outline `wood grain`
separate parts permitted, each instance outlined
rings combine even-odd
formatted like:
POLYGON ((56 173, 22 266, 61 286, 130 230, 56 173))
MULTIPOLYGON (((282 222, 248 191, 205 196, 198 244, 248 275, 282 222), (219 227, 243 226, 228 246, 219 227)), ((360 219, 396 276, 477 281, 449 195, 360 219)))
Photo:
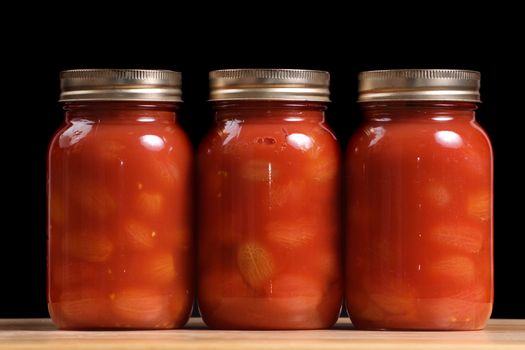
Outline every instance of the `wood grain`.
POLYGON ((0 350, 33 349, 59 350, 64 349, 109 349, 113 350, 126 349, 200 349, 227 350, 246 349, 338 349, 352 350, 357 349, 497 349, 525 349, 525 320, 490 320, 487 330, 471 332, 413 332, 359 331, 353 330, 348 319, 340 319, 336 326, 329 330, 311 331, 214 331, 206 329, 201 320, 196 318, 191 320, 185 329, 158 331, 59 331, 54 327, 49 319, 0 319, 0 350))

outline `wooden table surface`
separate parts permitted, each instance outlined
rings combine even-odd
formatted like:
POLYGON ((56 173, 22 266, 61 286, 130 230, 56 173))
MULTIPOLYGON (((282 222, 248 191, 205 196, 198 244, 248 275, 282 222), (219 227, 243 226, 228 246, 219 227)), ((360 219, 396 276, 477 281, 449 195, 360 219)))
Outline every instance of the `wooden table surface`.
POLYGON ((525 349, 525 320, 491 320, 486 330, 470 332, 414 332, 360 331, 352 330, 348 319, 340 319, 336 326, 329 330, 311 331, 214 331, 206 329, 201 320, 194 317, 184 330, 147 331, 59 331, 54 327, 49 319, 0 319, 0 349, 47 349, 51 350, 70 349, 197 349, 229 350, 242 349, 384 349, 525 349))

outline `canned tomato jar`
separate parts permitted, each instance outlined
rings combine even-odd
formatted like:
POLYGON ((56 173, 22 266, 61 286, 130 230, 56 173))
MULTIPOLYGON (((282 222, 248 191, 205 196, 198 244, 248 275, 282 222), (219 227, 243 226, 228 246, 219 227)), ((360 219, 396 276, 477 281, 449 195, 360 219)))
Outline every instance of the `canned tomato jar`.
POLYGON ((145 329, 182 327, 188 319, 193 298, 191 215, 190 209, 191 147, 184 133, 174 122, 181 99, 180 73, 160 70, 66 70, 61 73, 61 101, 64 105, 65 122, 52 139, 48 157, 48 307, 54 323, 62 329, 125 328, 145 329))
POLYGON ((337 141, 325 122, 325 111, 329 96, 329 73, 318 71, 275 69, 241 69, 210 72, 211 96, 216 123, 214 128, 200 146, 198 154, 199 213, 198 286, 198 304, 204 320, 211 328, 236 329, 313 329, 330 327, 338 318, 342 298, 342 284, 339 213, 340 151, 337 141))
POLYGON ((468 330, 483 329, 490 315, 493 301, 492 215, 493 189, 493 169, 491 144, 486 134, 475 120, 475 112, 480 101, 479 89, 480 77, 479 72, 459 70, 414 70, 365 71, 359 75, 359 99, 365 120, 349 142, 347 156, 347 190, 346 302, 352 322, 361 329, 468 330))

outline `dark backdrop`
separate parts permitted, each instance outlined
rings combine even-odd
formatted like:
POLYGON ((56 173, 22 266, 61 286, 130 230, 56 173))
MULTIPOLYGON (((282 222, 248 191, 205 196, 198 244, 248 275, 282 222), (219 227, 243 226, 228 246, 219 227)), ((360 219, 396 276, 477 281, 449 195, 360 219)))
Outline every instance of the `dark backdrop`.
MULTIPOLYGON (((520 107, 521 77, 515 47, 520 42, 509 38, 513 32, 503 29, 497 33, 490 29, 480 34, 478 29, 493 24, 487 19, 462 28, 463 32, 441 30, 452 18, 431 24, 421 21, 399 28, 399 22, 393 21, 383 27, 382 36, 368 33, 368 27, 346 26, 344 22, 326 27, 314 21, 296 23, 287 27, 273 27, 272 33, 254 32, 249 20, 242 23, 223 23, 218 27, 210 24, 205 34, 196 35, 191 26, 175 28, 165 24, 153 23, 155 30, 140 34, 145 25, 120 27, 89 32, 99 25, 98 18, 91 18, 88 29, 80 34, 77 30, 89 24, 64 17, 66 28, 55 31, 36 25, 28 35, 19 34, 4 47, 4 53, 10 61, 3 73, 2 83, 6 89, 1 110, 3 154, 2 181, 2 239, 0 243, 1 268, 0 317, 47 317, 45 285, 45 180, 47 144, 64 117, 57 101, 59 92, 59 70, 78 68, 157 68, 178 70, 183 73, 184 103, 180 122, 196 146, 213 123, 207 102, 208 85, 207 74, 212 69, 248 67, 274 67, 330 70, 332 99, 328 112, 328 122, 333 128, 343 147, 360 120, 356 102, 357 74, 360 70, 398 68, 461 68, 479 70, 482 74, 482 103, 477 119, 493 141, 495 159, 495 303, 493 317, 508 318, 525 318, 525 294, 522 252, 523 218, 520 193, 521 173, 518 167, 523 159, 523 130, 519 125, 522 112, 520 107), (442 26, 425 41, 413 36, 414 30, 428 31, 433 25, 442 26), (235 38, 240 30, 248 30, 253 39, 235 38)), ((265 24, 266 28, 273 25, 271 18, 265 24)))

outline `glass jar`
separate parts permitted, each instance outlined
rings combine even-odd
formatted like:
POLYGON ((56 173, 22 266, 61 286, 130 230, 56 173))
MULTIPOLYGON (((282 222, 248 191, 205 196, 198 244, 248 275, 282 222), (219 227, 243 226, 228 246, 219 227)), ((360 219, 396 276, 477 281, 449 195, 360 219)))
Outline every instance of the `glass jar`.
POLYGON ((349 314, 354 325, 361 329, 466 330, 483 329, 490 315, 493 301, 492 221, 492 150, 488 137, 475 120, 476 105, 479 101, 479 72, 458 70, 395 70, 363 72, 360 76, 360 101, 364 115, 364 122, 348 144, 347 175, 347 197, 346 300, 349 314))
POLYGON ((179 72, 149 70, 75 70, 61 72, 62 98, 66 112, 64 124, 51 140, 48 159, 48 306, 53 322, 61 329, 122 328, 147 329, 181 327, 186 323, 191 310, 193 293, 191 216, 190 209, 191 147, 184 133, 175 123, 176 112, 181 101, 179 72))
POLYGON ((199 211, 200 217, 199 240, 198 303, 204 321, 210 328, 231 329, 310 329, 330 327, 338 318, 342 297, 342 282, 339 221, 340 150, 336 139, 324 122, 328 95, 329 74, 325 72, 300 70, 282 70, 242 69, 211 72, 211 99, 215 113, 216 126, 201 144, 198 154, 199 211))

